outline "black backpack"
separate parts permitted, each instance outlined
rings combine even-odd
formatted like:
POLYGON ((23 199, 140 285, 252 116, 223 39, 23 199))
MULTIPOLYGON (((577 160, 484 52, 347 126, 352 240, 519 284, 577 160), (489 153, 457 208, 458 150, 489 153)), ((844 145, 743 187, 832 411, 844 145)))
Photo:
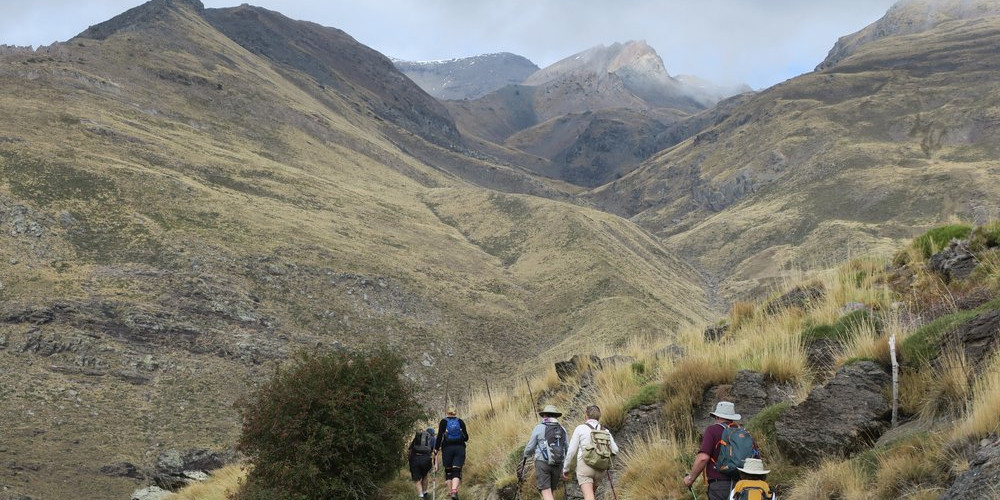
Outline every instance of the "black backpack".
POLYGON ((432 440, 429 433, 425 431, 418 431, 415 435, 412 447, 414 454, 419 455, 423 455, 430 454, 432 450, 432 440))
POLYGON ((542 455, 546 462, 551 465, 561 465, 565 461, 566 449, 566 439, 564 431, 560 424, 553 422, 545 423, 544 440, 542 444, 542 455))

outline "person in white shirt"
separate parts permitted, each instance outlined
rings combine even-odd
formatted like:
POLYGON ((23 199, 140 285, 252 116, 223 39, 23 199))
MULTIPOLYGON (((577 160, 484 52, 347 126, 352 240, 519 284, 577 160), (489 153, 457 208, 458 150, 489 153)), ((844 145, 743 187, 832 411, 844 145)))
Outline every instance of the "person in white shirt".
MULTIPOLYGON (((595 493, 602 471, 595 470, 586 464, 583 457, 585 447, 590 444, 590 437, 591 431, 602 428, 599 422, 601 411, 598 406, 593 405, 586 408, 585 413, 587 420, 575 428, 566 453, 567 458, 563 466, 563 479, 569 480, 568 472, 571 461, 569 457, 576 455, 576 477, 584 496, 584 500, 596 500, 595 493)), ((617 454, 619 449, 612 435, 611 440, 611 448, 612 454, 617 454)))

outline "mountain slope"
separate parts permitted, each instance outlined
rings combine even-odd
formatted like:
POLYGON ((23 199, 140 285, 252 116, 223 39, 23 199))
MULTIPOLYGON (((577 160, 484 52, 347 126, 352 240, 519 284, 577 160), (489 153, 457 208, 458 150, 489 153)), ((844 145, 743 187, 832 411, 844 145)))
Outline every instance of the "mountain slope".
POLYGON ((410 61, 394 60, 394 65, 403 73, 429 94, 439 99, 450 100, 475 99, 507 86, 520 84, 527 77, 540 69, 527 58, 509 53, 497 53, 442 61, 410 61))
POLYGON ((534 172, 585 187, 596 187, 628 173, 651 154, 676 143, 668 141, 677 135, 664 133, 683 119, 718 102, 723 91, 692 80, 693 84, 670 77, 657 53, 643 41, 608 46, 598 46, 566 58, 534 73, 520 85, 509 86, 473 100, 450 101, 446 104, 458 127, 465 136, 492 143, 509 151, 520 152, 542 161, 520 161, 534 172))
POLYGON ((983 219, 1000 215, 1000 172, 996 161, 1000 147, 996 111, 1000 102, 993 82, 1000 73, 1000 58, 993 49, 1000 41, 1000 17, 987 13, 981 17, 940 22, 919 33, 888 36, 858 46, 856 52, 830 68, 796 78, 758 94, 732 111, 724 121, 650 160, 626 178, 594 191, 591 199, 608 209, 628 217, 669 241, 669 247, 685 255, 697 255, 707 270, 728 277, 728 293, 741 295, 797 269, 826 265, 846 257, 845 253, 887 250, 898 240, 910 237, 922 228, 954 218, 983 219))
POLYGON ((13 53, 0 58, 0 108, 7 117, 0 129, 0 416, 6 422, 0 482, 32 498, 122 498, 143 482, 120 474, 128 463, 144 469, 165 449, 227 448, 239 427, 231 402, 295 350, 390 345, 403 351, 409 361, 406 374, 426 389, 427 405, 468 398, 464 391, 439 387, 444 381, 474 376, 509 377, 542 362, 537 355, 567 346, 616 344, 633 335, 672 335, 676 326, 702 321, 711 313, 696 272, 627 220, 561 201, 485 189, 481 185, 517 186, 564 199, 556 184, 507 166, 486 163, 437 144, 451 132, 424 128, 434 103, 409 116, 421 92, 405 80, 365 83, 369 69, 392 74, 383 57, 354 46, 339 33, 249 7, 213 12, 190 0, 155 0, 38 53, 13 53), (299 64, 318 47, 335 47, 350 56, 346 63, 331 56, 315 66, 299 64), (303 53, 285 38, 300 35, 309 41, 303 53), (397 110, 387 93, 406 93, 397 110), (215 27, 236 30, 231 38, 215 27))

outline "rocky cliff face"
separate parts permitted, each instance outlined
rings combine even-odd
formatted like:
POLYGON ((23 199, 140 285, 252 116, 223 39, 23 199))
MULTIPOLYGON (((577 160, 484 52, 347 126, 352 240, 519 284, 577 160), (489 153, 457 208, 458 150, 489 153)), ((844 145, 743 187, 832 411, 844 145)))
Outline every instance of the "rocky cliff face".
POLYGON ((539 70, 538 66, 522 56, 509 53, 498 53, 441 61, 430 61, 420 62, 397 60, 392 61, 398 69, 429 94, 439 99, 448 100, 475 99, 509 85, 520 84, 527 77, 539 70))
POLYGON ((841 37, 830 51, 827 57, 815 69, 822 70, 831 68, 844 59, 855 53, 867 44, 885 38, 920 33, 946 22, 1000 14, 1000 5, 991 0, 901 0, 890 8, 886 15, 876 22, 853 34, 841 37))

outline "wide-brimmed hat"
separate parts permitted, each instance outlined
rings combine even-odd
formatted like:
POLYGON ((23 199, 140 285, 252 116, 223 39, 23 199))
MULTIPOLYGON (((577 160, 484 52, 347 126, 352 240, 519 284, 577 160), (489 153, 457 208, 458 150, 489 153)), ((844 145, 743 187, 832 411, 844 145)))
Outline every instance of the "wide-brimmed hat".
POLYGON ((539 412, 539 416, 544 416, 549 415, 554 417, 558 417, 562 415, 562 413, 556 406, 552 405, 547 405, 539 412))
POLYGON ((747 474, 760 475, 768 474, 770 471, 764 468, 763 462, 761 459, 751 458, 747 458, 743 466, 736 469, 747 474))
POLYGON ((457 414, 457 410, 455 406, 449 406, 446 412, 447 415, 455 415, 457 414))
POLYGON ((733 421, 737 421, 741 420, 741 415, 735 412, 735 408, 733 402, 723 401, 719 401, 714 412, 710 412, 710 415, 724 419, 733 421))

